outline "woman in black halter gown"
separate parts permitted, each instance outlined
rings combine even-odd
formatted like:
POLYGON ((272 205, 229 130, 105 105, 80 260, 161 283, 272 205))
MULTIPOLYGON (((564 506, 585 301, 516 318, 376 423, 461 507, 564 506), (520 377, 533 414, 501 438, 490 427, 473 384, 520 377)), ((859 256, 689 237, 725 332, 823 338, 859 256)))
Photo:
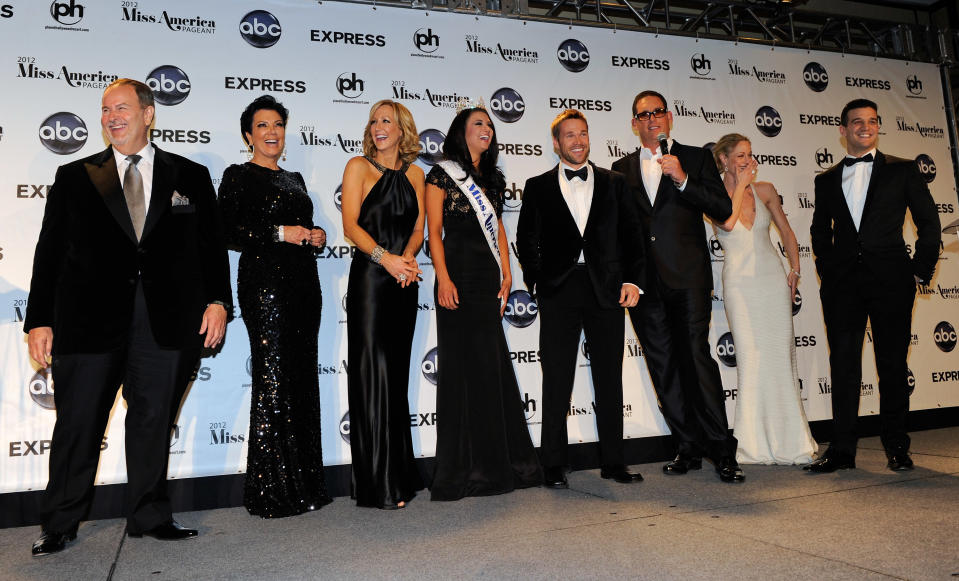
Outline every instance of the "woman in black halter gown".
POLYGON ((351 159, 345 168, 342 190, 343 233, 358 247, 350 268, 347 296, 348 360, 348 392, 353 473, 352 494, 360 507, 401 508, 424 487, 413 457, 409 418, 408 387, 410 355, 417 309, 419 271, 415 257, 423 241, 424 218, 423 195, 425 184, 423 170, 412 164, 420 150, 417 130, 409 111, 401 104, 386 100, 373 104, 363 141, 364 156, 351 159))

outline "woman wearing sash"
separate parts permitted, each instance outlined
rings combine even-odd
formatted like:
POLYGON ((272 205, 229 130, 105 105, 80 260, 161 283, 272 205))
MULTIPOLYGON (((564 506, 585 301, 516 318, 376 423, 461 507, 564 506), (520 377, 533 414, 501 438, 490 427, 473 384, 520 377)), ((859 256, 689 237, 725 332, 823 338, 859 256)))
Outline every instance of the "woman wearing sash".
POLYGON ((401 508, 424 487, 413 457, 409 418, 408 387, 410 357, 417 307, 419 270, 415 257, 423 241, 424 213, 423 199, 424 173, 413 163, 420 149, 416 127, 409 111, 399 103, 383 99, 372 106, 363 139, 363 156, 352 158, 345 168, 342 187, 342 212, 344 233, 357 247, 350 269, 347 293, 348 367, 348 390, 352 460, 352 495, 360 506, 388 509, 401 508))
POLYGON ((443 146, 445 160, 434 166, 427 176, 426 192, 430 253, 436 275, 437 366, 438 370, 437 399, 437 439, 435 472, 431 490, 431 500, 455 500, 468 496, 495 495, 542 484, 542 471, 530 438, 524 412, 501 321, 511 282, 507 241, 501 220, 505 179, 496 165, 498 151, 493 124, 482 104, 463 104, 452 122, 443 146))

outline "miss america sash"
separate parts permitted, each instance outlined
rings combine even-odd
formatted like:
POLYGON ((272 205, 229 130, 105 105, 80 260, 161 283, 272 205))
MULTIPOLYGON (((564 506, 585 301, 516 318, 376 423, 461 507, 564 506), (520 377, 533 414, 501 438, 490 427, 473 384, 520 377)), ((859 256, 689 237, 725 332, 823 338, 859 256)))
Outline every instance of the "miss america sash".
POLYGON ((477 219, 485 235, 486 240, 500 270, 500 279, 502 280, 502 268, 501 257, 498 246, 498 220, 491 204, 481 189, 476 185, 474 181, 462 168, 458 163, 448 160, 444 160, 437 163, 453 180, 466 197, 474 210, 477 219))

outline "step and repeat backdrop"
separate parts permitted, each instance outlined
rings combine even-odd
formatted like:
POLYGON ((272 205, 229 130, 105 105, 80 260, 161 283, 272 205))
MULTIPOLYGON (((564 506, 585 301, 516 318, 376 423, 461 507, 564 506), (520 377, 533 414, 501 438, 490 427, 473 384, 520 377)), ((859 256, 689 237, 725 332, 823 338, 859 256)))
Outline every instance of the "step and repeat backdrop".
MULTIPOLYGON (((845 155, 837 128, 842 104, 859 96, 877 101, 883 124, 879 147, 887 153, 914 158, 934 195, 944 224, 956 219, 957 201, 939 71, 935 65, 586 27, 339 3, 269 0, 204 3, 181 0, 0 0, 0 387, 0 493, 44 487, 54 410, 55 378, 29 360, 23 328, 33 255, 48 189, 59 165, 105 148, 98 117, 102 89, 119 76, 143 80, 153 88, 158 104, 151 138, 156 145, 207 165, 216 183, 227 165, 246 161, 238 126, 241 110, 259 94, 273 94, 291 110, 283 168, 302 172, 314 203, 315 221, 328 231, 328 246, 317 262, 324 296, 318 368, 323 415, 323 452, 328 465, 350 462, 345 297, 352 246, 343 234, 340 210, 341 170, 359 152, 370 105, 383 97, 405 103, 416 119, 423 153, 418 162, 427 172, 437 159, 458 98, 484 98, 495 123, 507 185, 504 223, 513 241, 525 180, 557 164, 549 132, 551 118, 567 107, 582 110, 589 120, 593 161, 604 168, 639 145, 630 128, 632 98, 644 88, 663 92, 674 117, 673 137, 684 144, 705 145, 732 131, 751 137, 761 179, 775 183, 799 240, 803 274, 793 311, 802 400, 810 421, 830 418, 830 385, 826 342, 808 233, 814 204, 813 178, 845 155)), ((201 360, 170 440, 170 477, 177 478, 244 472, 251 386, 248 338, 239 312, 220 354, 201 360)), ((959 239, 947 235, 934 283, 917 298, 909 363, 913 409, 959 406, 959 367, 953 353, 959 321, 959 239)), ((424 272, 409 378, 410 423, 417 455, 432 456, 435 446, 436 353, 432 268, 428 254, 418 256, 424 272)), ((538 443, 542 408, 537 306, 525 289, 513 251, 514 285, 503 321, 533 440, 538 443)), ((624 428, 629 439, 667 434, 633 329, 626 318, 624 428)), ((710 341, 722 372, 730 421, 737 399, 735 349, 724 314, 720 278, 724 254, 710 224, 703 222, 717 280, 710 341)), ((596 441, 588 348, 582 344, 569 414, 570 442, 596 441)), ((123 430, 125 406, 119 395, 104 440, 97 483, 125 482, 123 430)), ((867 329, 861 414, 878 413, 878 391, 870 335, 867 329)), ((88 309, 107 312, 113 305, 93 302, 88 309)), ((905 237, 911 245, 915 229, 907 222, 905 237)))

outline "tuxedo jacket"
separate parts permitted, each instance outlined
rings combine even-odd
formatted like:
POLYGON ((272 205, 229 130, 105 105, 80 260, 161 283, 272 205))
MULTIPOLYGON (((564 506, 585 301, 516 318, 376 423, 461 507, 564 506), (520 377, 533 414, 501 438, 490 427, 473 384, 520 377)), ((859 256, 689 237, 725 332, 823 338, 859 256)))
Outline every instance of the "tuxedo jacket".
POLYGON ((228 261, 209 172, 205 167, 180 156, 155 148, 152 190, 141 240, 137 241, 122 189, 112 146, 104 151, 59 167, 47 198, 39 239, 36 248, 24 330, 47 326, 53 327, 53 353, 58 354, 107 352, 124 345, 133 313, 134 297, 138 280, 142 283, 149 319, 156 342, 163 348, 197 347, 203 342, 199 332, 204 310, 211 301, 222 301, 230 312, 232 301, 228 261), (174 206, 174 193, 180 194, 174 206))
POLYGON ((605 308, 618 308, 622 285, 626 282, 642 287, 644 260, 641 229, 635 204, 628 194, 622 176, 591 164, 594 176, 593 196, 585 228, 582 235, 559 187, 558 165, 545 173, 527 180, 523 193, 523 202, 517 229, 517 251, 527 289, 547 297, 562 285, 577 265, 579 256, 583 252, 588 273, 599 304, 605 308))
POLYGON ((841 280, 853 274, 855 264, 861 261, 878 280, 911 287, 915 284, 913 274, 928 282, 933 275, 938 258, 941 237, 939 216, 931 194, 914 161, 885 155, 877 151, 868 185, 860 227, 857 231, 842 190, 843 163, 837 164, 815 178, 815 205, 811 227, 811 239, 817 271, 824 286, 841 280), (907 207, 917 228, 916 248, 911 259, 902 233, 907 207))
POLYGON ((674 141, 670 153, 676 156, 688 177, 685 189, 681 192, 667 175, 662 177, 655 199, 655 206, 651 204, 642 178, 639 149, 612 163, 612 169, 622 173, 637 203, 645 237, 648 281, 649 288, 655 288, 657 274, 661 283, 672 289, 713 289, 712 271, 703 220, 703 212, 718 221, 725 221, 732 213, 731 201, 721 180, 711 153, 707 149, 682 145, 674 141))

